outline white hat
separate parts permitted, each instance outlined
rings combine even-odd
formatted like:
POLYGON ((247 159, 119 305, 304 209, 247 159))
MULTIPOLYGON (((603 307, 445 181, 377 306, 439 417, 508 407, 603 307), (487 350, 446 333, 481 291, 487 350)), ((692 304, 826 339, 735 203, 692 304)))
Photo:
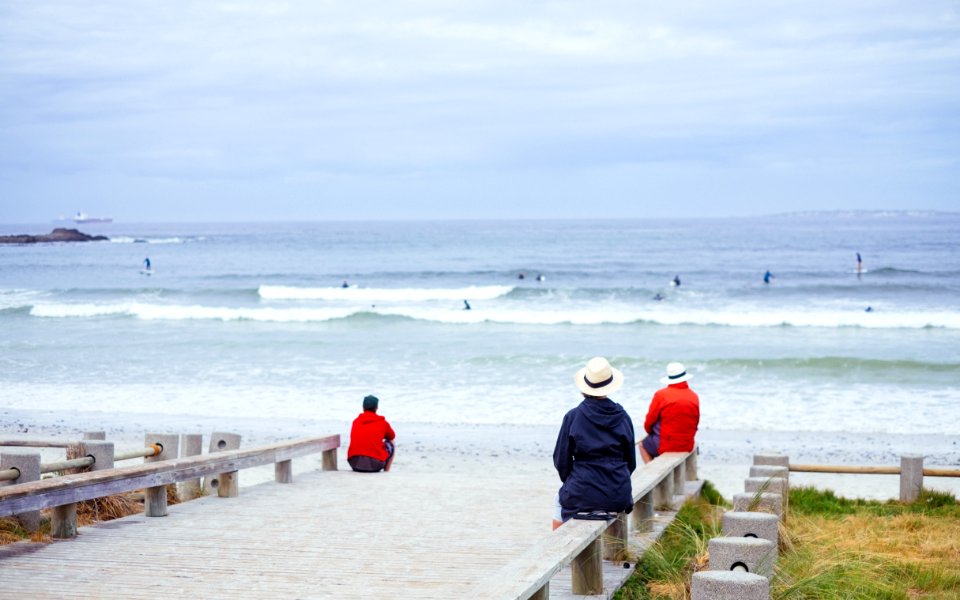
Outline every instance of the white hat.
POLYGON ((579 370, 574 377, 575 384, 580 391, 587 395, 597 397, 604 397, 620 388, 623 382, 623 375, 619 370, 612 368, 607 360, 602 357, 594 357, 588 362, 586 367, 579 370))
POLYGON ((666 376, 660 379, 661 384, 674 384, 690 380, 693 377, 685 371, 684 365, 678 362, 672 362, 667 365, 666 372, 666 376))

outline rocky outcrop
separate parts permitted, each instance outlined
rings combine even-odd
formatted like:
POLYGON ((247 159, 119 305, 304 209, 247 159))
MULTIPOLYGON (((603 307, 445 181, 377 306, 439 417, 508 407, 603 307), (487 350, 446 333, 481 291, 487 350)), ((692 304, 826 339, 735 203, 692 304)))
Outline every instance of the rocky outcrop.
POLYGON ((38 235, 22 235, 0 236, 0 244, 26 244, 60 242, 109 241, 107 236, 92 236, 81 232, 75 229, 55 228, 51 233, 38 235))

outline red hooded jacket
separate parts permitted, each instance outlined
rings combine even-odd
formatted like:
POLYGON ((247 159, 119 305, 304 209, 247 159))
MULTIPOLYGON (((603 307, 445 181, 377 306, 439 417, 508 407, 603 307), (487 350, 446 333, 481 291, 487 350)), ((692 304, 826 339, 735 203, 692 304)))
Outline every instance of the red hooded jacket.
POLYGON ((700 414, 698 396, 691 390, 685 381, 658 390, 654 395, 643 427, 649 434, 656 421, 660 419, 660 441, 659 452, 688 452, 694 449, 694 438, 698 428, 700 414))
POLYGON ((367 456, 384 462, 389 455, 384 446, 384 440, 394 440, 395 432, 384 417, 372 411, 364 411, 353 421, 348 450, 348 459, 356 455, 367 456))

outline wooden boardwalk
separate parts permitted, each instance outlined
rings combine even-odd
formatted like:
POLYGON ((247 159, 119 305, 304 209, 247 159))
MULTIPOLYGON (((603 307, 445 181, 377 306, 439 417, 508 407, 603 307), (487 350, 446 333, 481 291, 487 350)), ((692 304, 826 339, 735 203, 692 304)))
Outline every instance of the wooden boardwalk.
POLYGON ((446 473, 434 475, 397 470, 384 474, 358 474, 348 471, 313 472, 297 476, 292 484, 267 483, 242 488, 238 498, 207 497, 171 507, 167 517, 147 518, 140 515, 81 529, 76 539, 46 544, 17 544, 0 548, 0 597, 23 598, 280 598, 468 598, 471 589, 549 532, 556 478, 493 472, 481 477, 446 473))

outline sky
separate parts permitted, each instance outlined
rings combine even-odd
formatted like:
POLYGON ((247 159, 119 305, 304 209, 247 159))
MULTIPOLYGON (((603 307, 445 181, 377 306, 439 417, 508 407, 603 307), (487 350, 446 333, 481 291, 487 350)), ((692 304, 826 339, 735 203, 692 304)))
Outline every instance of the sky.
POLYGON ((940 0, 677 1, 505 2, 391 1, 9 1, 0 3, 0 223, 44 223, 79 210, 128 222, 495 218, 634 218, 743 216, 807 210, 960 210, 960 3, 940 0))

